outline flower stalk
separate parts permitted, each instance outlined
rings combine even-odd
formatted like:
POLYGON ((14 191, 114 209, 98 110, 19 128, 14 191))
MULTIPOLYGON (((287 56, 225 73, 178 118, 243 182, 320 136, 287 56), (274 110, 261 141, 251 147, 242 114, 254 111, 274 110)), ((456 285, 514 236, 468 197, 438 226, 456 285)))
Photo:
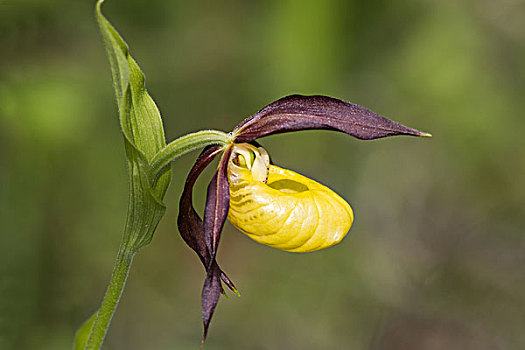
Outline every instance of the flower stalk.
POLYGON ((231 135, 220 131, 206 130, 184 136, 166 145, 161 116, 154 102, 145 89, 144 76, 134 59, 130 56, 128 46, 115 29, 101 13, 102 0, 98 0, 96 7, 96 16, 110 63, 121 128, 124 140, 129 181, 129 197, 127 219, 112 275, 99 309, 90 319, 81 326, 75 337, 75 350, 86 349, 97 349, 101 347, 125 286, 126 280, 135 254, 144 246, 150 242, 158 224, 164 214, 166 207, 162 201, 171 180, 171 167, 167 165, 175 159, 193 150, 211 145, 223 145, 231 143, 231 135))
POLYGON ((203 130, 183 136, 171 142, 154 156, 151 162, 152 173, 155 175, 159 173, 165 166, 179 157, 189 152, 199 149, 201 149, 209 145, 227 145, 233 143, 233 138, 231 134, 216 130, 203 130))

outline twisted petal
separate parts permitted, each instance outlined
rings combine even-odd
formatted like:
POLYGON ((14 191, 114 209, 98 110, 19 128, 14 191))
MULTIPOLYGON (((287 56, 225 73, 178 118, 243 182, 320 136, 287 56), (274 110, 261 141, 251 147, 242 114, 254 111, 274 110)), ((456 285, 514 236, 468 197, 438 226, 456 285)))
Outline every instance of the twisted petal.
POLYGON ((268 165, 267 176, 261 176, 256 160, 263 156, 260 150, 251 145, 243 144, 235 146, 228 169, 228 173, 230 184, 230 207, 228 218, 232 224, 255 241, 279 249, 292 252, 308 252, 323 249, 338 243, 345 237, 353 222, 353 212, 348 203, 330 189, 314 181, 292 171, 280 168, 273 165, 268 165), (251 152, 253 156, 246 156, 251 152), (267 181, 260 181, 264 177, 267 181))
POLYGON ((210 260, 210 255, 205 243, 203 223, 201 219, 194 209, 192 201, 192 193, 193 187, 198 177, 202 172, 221 151, 219 146, 207 148, 201 153, 189 173, 186 179, 184 188, 179 205, 179 213, 177 222, 180 233, 185 242, 195 251, 206 268, 207 268, 210 260))
POLYGON ((229 205, 229 186, 227 178, 227 168, 228 162, 231 152, 231 148, 228 148, 222 156, 217 170, 208 187, 204 218, 204 229, 207 246, 213 260, 215 258, 220 237, 221 232, 228 213, 229 205))
POLYGON ((229 157, 232 149, 228 148, 222 156, 218 169, 208 187, 204 218, 204 233, 207 249, 210 255, 210 264, 202 292, 202 297, 203 319, 204 328, 203 343, 206 338, 209 325, 222 290, 219 274, 220 270, 215 262, 216 254, 221 232, 228 213, 229 205, 229 186, 227 178, 227 166, 229 157))
MULTIPOLYGON (((179 213, 177 222, 180 234, 186 243, 196 252, 208 272, 211 261, 215 266, 216 263, 209 251, 206 242, 204 231, 204 226, 203 222, 195 210, 192 203, 192 189, 198 177, 202 172, 222 150, 217 146, 206 148, 199 156, 191 170, 186 180, 182 196, 181 197, 179 207, 179 213)), ((235 292, 237 292, 234 285, 226 275, 217 266, 221 279, 235 292)))
POLYGON ((235 128, 236 142, 249 142, 257 138, 274 134, 311 129, 325 129, 343 132, 360 139, 367 140, 397 135, 429 136, 431 135, 402 125, 385 118, 361 106, 341 100, 325 96, 311 96, 291 95, 278 100, 265 107, 257 113, 245 120, 235 128))
POLYGON ((204 329, 202 341, 201 345, 201 349, 206 339, 210 322, 219 299, 222 289, 220 278, 220 270, 215 262, 208 270, 206 278, 203 287, 201 295, 201 299, 203 316, 203 321, 204 329))

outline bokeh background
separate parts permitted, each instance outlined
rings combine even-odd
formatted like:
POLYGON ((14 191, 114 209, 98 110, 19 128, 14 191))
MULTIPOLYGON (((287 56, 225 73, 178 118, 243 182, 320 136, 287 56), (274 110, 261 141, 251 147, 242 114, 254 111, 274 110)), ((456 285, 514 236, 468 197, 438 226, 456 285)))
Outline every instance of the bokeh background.
MULTIPOLYGON (((402 137, 363 142, 334 132, 302 132, 261 139, 276 164, 293 169, 329 185, 352 204, 357 219, 348 237, 338 246, 319 252, 300 255, 282 252, 254 243, 227 223, 220 248, 219 261, 243 294, 220 300, 205 349, 525 349, 525 2, 521 0, 450 0, 352 1, 322 0, 220 1, 108 0, 103 10, 130 45, 147 78, 147 87, 162 112, 168 140, 205 128, 227 130, 271 101, 291 93, 324 94, 350 100, 409 126, 433 133, 433 139, 402 137)), ((114 103, 109 66, 94 19, 94 1, 3 0, 0 5, 0 349, 70 349, 74 331, 98 306, 110 275, 125 220, 127 200, 127 180, 124 151, 114 103)), ((197 153, 178 159, 167 198, 168 210, 151 244, 136 256, 128 284, 105 344, 105 349, 197 349, 201 333, 200 292, 204 276, 200 262, 179 236, 175 224, 182 183, 197 153)), ((195 203, 202 208, 209 170, 198 184, 195 203)))

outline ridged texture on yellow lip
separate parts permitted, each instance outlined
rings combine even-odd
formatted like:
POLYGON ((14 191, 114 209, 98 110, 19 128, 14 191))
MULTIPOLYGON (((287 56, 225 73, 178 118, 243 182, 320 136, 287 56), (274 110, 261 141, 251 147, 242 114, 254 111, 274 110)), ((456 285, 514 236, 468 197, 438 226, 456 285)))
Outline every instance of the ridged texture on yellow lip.
POLYGON ((348 232, 353 222, 353 212, 348 203, 330 189, 314 181, 292 171, 269 165, 267 183, 261 181, 253 180, 249 169, 230 164, 229 174, 230 186, 230 207, 228 218, 232 224, 255 241, 279 249, 292 252, 309 252, 327 248, 340 242, 348 232))

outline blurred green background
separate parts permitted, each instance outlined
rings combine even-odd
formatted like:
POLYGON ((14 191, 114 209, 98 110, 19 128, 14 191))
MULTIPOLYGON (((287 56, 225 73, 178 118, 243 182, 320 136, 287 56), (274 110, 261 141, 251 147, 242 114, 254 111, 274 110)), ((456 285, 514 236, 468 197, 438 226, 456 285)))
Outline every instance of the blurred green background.
MULTIPOLYGON (((433 133, 433 140, 402 137, 363 142, 339 133, 309 131, 261 139, 276 164, 293 169, 330 186, 350 202, 357 218, 349 236, 338 246, 319 252, 300 255, 281 252, 252 242, 227 223, 218 255, 222 266, 239 288, 243 297, 220 300, 205 349, 525 349, 525 340, 525 70, 525 4, 524 0, 318 1, 303 0, 225 1, 108 0, 102 10, 130 44, 132 53, 146 74, 148 89, 162 112, 168 140, 205 128, 227 130, 273 100, 292 93, 331 95, 355 102, 409 126, 433 133)), ((0 349, 70 349, 74 331, 98 306, 110 275, 125 220, 127 200, 127 180, 124 151, 114 103, 109 65, 94 19, 94 1, 3 0, 0 5, 0 349)), ((181 187, 196 153, 175 162, 173 180, 166 199, 169 207, 152 243, 137 255, 126 289, 105 344, 105 349, 197 349, 201 334, 200 292, 204 276, 200 262, 179 236, 175 225, 181 187)), ((199 181, 195 202, 201 208, 210 170, 199 181)))

